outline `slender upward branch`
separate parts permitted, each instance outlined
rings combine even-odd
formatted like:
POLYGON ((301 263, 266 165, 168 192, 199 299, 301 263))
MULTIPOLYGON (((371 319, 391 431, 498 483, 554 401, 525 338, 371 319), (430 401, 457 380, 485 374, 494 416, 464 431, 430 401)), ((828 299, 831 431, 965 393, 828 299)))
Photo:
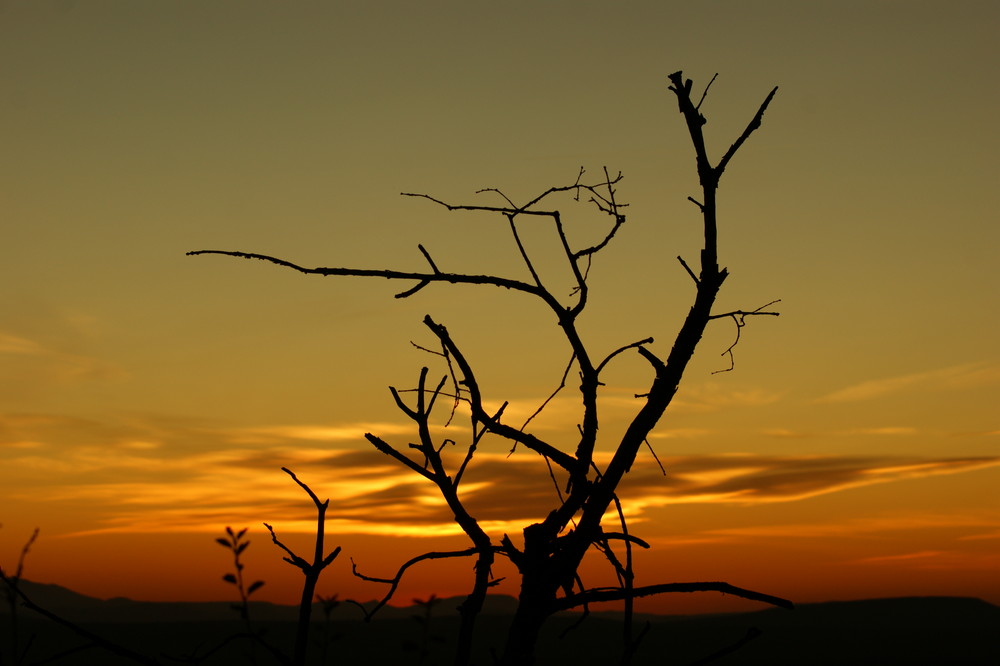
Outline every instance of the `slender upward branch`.
MULTIPOLYGON (((614 496, 615 489, 631 467, 640 448, 673 399, 686 368, 712 316, 712 309, 719 291, 729 272, 718 265, 716 195, 720 176, 727 163, 752 132, 760 126, 760 120, 775 91, 771 92, 750 123, 719 166, 713 166, 709 159, 702 130, 706 120, 699 110, 703 97, 696 106, 691 97, 692 81, 683 79, 682 72, 675 72, 668 77, 678 101, 679 110, 685 119, 695 153, 697 170, 702 190, 702 201, 698 204, 703 220, 703 244, 700 272, 696 277, 685 262, 681 262, 695 281, 696 290, 690 310, 677 334, 665 364, 639 346, 638 350, 655 366, 656 375, 646 395, 646 401, 628 426, 603 475, 595 482, 593 491, 588 498, 577 532, 586 533, 597 529, 614 496)), ((587 547, 586 540, 581 537, 576 544, 575 555, 582 558, 583 549, 587 547)))
POLYGON ((303 587, 301 595, 293 658, 293 663, 297 666, 301 666, 305 664, 310 626, 312 605, 318 581, 323 570, 332 563, 342 550, 339 546, 324 557, 324 548, 326 513, 329 505, 329 499, 321 502, 309 486, 303 482, 287 467, 280 468, 293 479, 309 496, 317 509, 317 522, 313 561, 309 562, 297 555, 278 539, 273 528, 268 523, 264 524, 271 536, 273 543, 289 555, 283 559, 302 570, 304 577, 303 587))

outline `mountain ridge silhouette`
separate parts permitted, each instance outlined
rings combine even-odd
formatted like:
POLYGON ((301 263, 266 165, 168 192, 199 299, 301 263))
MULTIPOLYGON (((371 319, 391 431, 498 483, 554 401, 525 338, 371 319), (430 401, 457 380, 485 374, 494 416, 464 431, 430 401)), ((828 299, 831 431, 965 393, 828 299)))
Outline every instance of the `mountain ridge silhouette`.
MULTIPOLYGON (((665 663, 693 664, 733 644, 744 643, 737 651, 711 661, 724 665, 814 666, 853 665, 996 666, 1000 661, 1000 607, 975 597, 903 597, 801 604, 792 611, 776 608, 745 612, 690 615, 637 614, 634 620, 634 636, 649 622, 650 626, 633 666, 659 666, 665 663)), ((242 629, 232 602, 141 602, 120 597, 104 600, 83 595, 58 585, 20 581, 31 600, 66 619, 137 649, 162 654, 187 654, 242 629)), ((370 623, 364 622, 360 609, 341 602, 327 626, 321 608, 314 609, 318 640, 327 635, 340 663, 397 664, 413 660, 403 645, 421 641, 422 624, 413 621, 426 610, 418 606, 382 608, 370 623)), ((564 639, 559 636, 580 618, 579 612, 560 612, 549 621, 539 645, 539 663, 605 666, 616 661, 621 652, 622 615, 621 611, 592 611, 588 619, 564 639)), ((488 650, 501 644, 517 600, 508 596, 490 595, 477 626, 477 663, 490 663, 488 650)), ((250 613, 254 624, 279 644, 288 644, 294 631, 297 607, 252 601, 250 613)), ((70 650, 81 642, 64 628, 24 608, 18 610, 25 635, 38 635, 37 650, 70 650)), ((434 605, 430 633, 441 638, 432 661, 446 663, 459 616, 455 609, 463 597, 442 598, 434 605)), ((223 665, 248 663, 238 651, 210 662, 223 665)), ((66 666, 91 666, 93 654, 58 661, 66 666)), ((102 657, 102 665, 115 666, 122 662, 102 657)), ((10 612, 5 604, 0 604, 0 618, 10 612)))
MULTIPOLYGON (((978 617, 988 622, 1000 622, 1000 607, 977 597, 947 596, 912 596, 829 601, 799 604, 793 613, 783 609, 769 608, 751 611, 689 614, 636 613, 636 622, 652 618, 662 621, 679 621, 697 618, 773 615, 788 618, 788 622, 795 623, 791 616, 828 616, 831 620, 841 616, 863 618, 869 623, 890 624, 919 621, 938 614, 950 620, 967 622, 978 617)), ((106 599, 88 596, 57 584, 20 580, 21 589, 36 603, 58 614, 62 611, 85 611, 89 622, 143 622, 213 620, 229 620, 234 617, 233 601, 142 601, 120 596, 106 599)), ((253 600, 250 604, 252 618, 261 621, 293 621, 297 620, 298 606, 253 600)), ((517 600, 509 595, 487 595, 482 615, 512 615, 516 608, 517 600)), ((376 616, 390 619, 407 618, 424 609, 415 603, 407 606, 384 606, 376 616)), ((350 604, 342 603, 332 613, 332 619, 362 619, 361 610, 350 604)), ((464 596, 437 599, 435 615, 445 615, 464 600, 464 596)), ((590 615, 597 617, 619 617, 620 610, 595 610, 590 615)), ((372 600, 361 603, 368 609, 378 602, 372 600)), ((0 605, 0 614, 9 612, 5 605, 0 605)))

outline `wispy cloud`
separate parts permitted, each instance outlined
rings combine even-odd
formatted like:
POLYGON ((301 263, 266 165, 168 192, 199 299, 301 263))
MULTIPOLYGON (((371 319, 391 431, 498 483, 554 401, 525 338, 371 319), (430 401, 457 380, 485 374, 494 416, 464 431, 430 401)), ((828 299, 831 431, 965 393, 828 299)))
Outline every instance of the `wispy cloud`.
POLYGON ((314 442, 346 442, 365 443, 364 433, 372 433, 380 437, 395 435, 412 435, 415 427, 411 423, 368 422, 364 423, 333 425, 323 425, 319 424, 234 428, 221 431, 225 438, 235 443, 258 444, 292 440, 314 442))
POLYGON ((28 363, 27 371, 17 372, 15 364, 8 375, 23 375, 22 381, 52 381, 62 383, 91 380, 117 380, 126 378, 129 374, 117 364, 102 359, 70 351, 29 338, 0 331, 0 363, 6 365, 16 363, 28 363))
POLYGON ((992 384, 1000 382, 1000 366, 990 364, 976 363, 956 366, 937 370, 914 373, 893 377, 867 381, 843 388, 819 398, 817 402, 847 402, 868 400, 905 392, 939 389, 952 390, 992 384))
MULTIPOLYGON (((40 414, 0 414, 0 459, 5 470, 18 470, 6 483, 5 495, 40 504, 67 502, 89 506, 95 521, 80 531, 210 531, 230 522, 268 520, 288 530, 311 529, 308 497, 279 470, 283 465, 293 469, 322 497, 331 498, 330 516, 339 531, 378 534, 444 535, 460 533, 435 486, 372 448, 344 443, 366 429, 404 433, 394 443, 421 465, 420 455, 406 447, 411 428, 407 424, 297 425, 233 428, 208 423, 134 416, 111 422, 40 414)), ((885 456, 723 454, 664 457, 665 475, 648 454, 642 454, 620 489, 625 512, 632 521, 643 522, 655 508, 680 503, 718 503, 753 504, 786 502, 873 485, 934 475, 957 474, 1000 465, 1000 456, 933 458, 885 456)), ((556 504, 568 481, 560 469, 554 470, 554 480, 541 457, 522 449, 510 456, 507 443, 485 438, 464 477, 461 493, 470 512, 492 531, 518 533, 525 525, 543 518, 556 504)), ((460 444, 449 444, 443 451, 447 468, 457 470, 467 450, 460 444)), ((598 468, 608 463, 609 452, 594 456, 598 468)))
POLYGON ((22 355, 39 355, 44 353, 45 349, 38 343, 29 339, 0 332, 0 353, 22 355))
POLYGON ((660 504, 699 502, 722 502, 750 504, 793 501, 870 485, 932 475, 953 474, 1000 465, 1000 457, 993 456, 944 459, 914 459, 883 457, 812 456, 698 456, 665 461, 668 474, 666 479, 660 478, 646 465, 623 482, 624 496, 639 495, 648 503, 655 497, 660 504))
POLYGON ((915 435, 919 433, 919 429, 908 426, 878 426, 880 427, 857 428, 827 431, 802 431, 783 428, 771 428, 761 431, 765 436, 782 439, 801 439, 814 438, 819 436, 831 437, 882 436, 894 436, 915 435))
POLYGON ((770 428, 764 430, 762 434, 771 437, 785 439, 802 439, 814 437, 815 433, 807 431, 795 430, 784 428, 770 428))
POLYGON ((892 533, 935 530, 962 530, 974 533, 957 539, 989 538, 993 531, 1000 528, 1000 517, 987 512, 958 514, 950 513, 927 514, 923 513, 896 513, 879 516, 847 519, 835 522, 815 523, 792 523, 749 526, 708 530, 703 533, 706 537, 715 537, 727 539, 738 538, 796 539, 829 538, 834 537, 840 539, 892 533))
POLYGON ((705 428, 665 428, 655 430, 649 435, 649 439, 692 439, 705 437, 713 434, 713 430, 705 428))
MULTIPOLYGON (((123 529, 160 531, 169 527, 205 530, 204 515, 234 514, 256 520, 289 521, 311 530, 311 523, 299 519, 307 504, 300 491, 276 470, 281 463, 294 468, 319 494, 331 497, 331 516, 341 531, 384 534, 460 534, 436 488, 376 452, 314 452, 312 457, 286 450, 245 452, 179 460, 165 482, 79 484, 65 487, 49 496, 49 500, 85 500, 105 505, 123 529), (190 476, 177 475, 178 468, 187 465, 190 476)), ((714 456, 666 459, 667 476, 648 463, 636 466, 621 491, 625 513, 633 522, 643 522, 652 508, 681 503, 758 503, 787 502, 864 486, 935 474, 953 474, 1000 464, 1000 458, 917 461, 831 458, 731 457, 714 456)), ((463 481, 462 495, 471 513, 494 529, 516 533, 527 524, 539 520, 554 507, 565 480, 558 475, 554 484, 538 456, 515 456, 479 454, 463 481)), ((138 457, 116 463, 121 470, 136 470, 143 465, 138 457)))
POLYGON ((887 436, 913 435, 918 433, 917 429, 913 427, 903 426, 885 426, 883 427, 877 427, 853 429, 842 431, 839 433, 848 436, 862 435, 887 436))
POLYGON ((684 388, 680 390, 671 405, 672 412, 689 412, 700 413, 740 407, 756 407, 776 403, 781 397, 780 393, 757 388, 743 389, 733 389, 721 384, 708 382, 703 384, 684 388))
POLYGON ((936 550, 929 550, 882 556, 877 556, 858 559, 852 562, 856 564, 896 564, 903 561, 924 560, 931 558, 937 558, 945 554, 944 551, 936 550))
POLYGON ((921 571, 960 571, 967 575, 974 571, 988 572, 993 576, 997 570, 996 554, 980 552, 973 550, 951 549, 949 550, 920 550, 858 558, 843 563, 847 565, 866 567, 881 567, 904 568, 921 571))

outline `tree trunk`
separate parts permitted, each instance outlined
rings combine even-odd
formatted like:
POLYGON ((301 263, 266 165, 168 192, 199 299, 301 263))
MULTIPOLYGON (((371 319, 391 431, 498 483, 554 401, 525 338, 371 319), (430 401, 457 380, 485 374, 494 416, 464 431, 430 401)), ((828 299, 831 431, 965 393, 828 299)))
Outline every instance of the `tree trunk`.
POLYGON ((535 662, 535 651, 541 628, 550 614, 556 595, 556 586, 549 580, 539 577, 525 575, 522 580, 518 606, 510 626, 505 647, 500 662, 500 666, 533 666, 535 662))

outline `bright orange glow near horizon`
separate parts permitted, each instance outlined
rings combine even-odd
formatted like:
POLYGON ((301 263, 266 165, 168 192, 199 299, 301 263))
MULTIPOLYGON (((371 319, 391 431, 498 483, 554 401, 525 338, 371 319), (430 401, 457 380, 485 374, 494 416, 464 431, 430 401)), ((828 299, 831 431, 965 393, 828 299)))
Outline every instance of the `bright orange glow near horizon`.
MULTIPOLYGON (((4 256, 0 276, 0 565, 12 568, 35 527, 41 532, 26 560, 25 577, 97 596, 157 600, 229 599, 232 590, 220 580, 232 562, 213 541, 227 527, 249 527, 248 575, 267 581, 257 599, 295 603, 300 582, 262 526, 265 521, 299 552, 307 552, 315 515, 311 500, 280 469, 287 466, 331 504, 326 547, 344 549, 320 582, 320 593, 367 600, 385 589, 351 576, 351 559, 365 574, 388 577, 415 554, 468 547, 434 486, 373 449, 363 437, 369 431, 402 448, 416 436, 385 387, 413 388, 422 365, 445 374, 421 319, 428 313, 447 326, 475 366, 488 401, 520 425, 551 395, 571 357, 549 313, 523 294, 435 284, 406 299, 392 297, 412 284, 302 275, 273 266, 218 256, 185 257, 186 250, 227 249, 270 254, 304 265, 423 270, 420 242, 446 270, 524 275, 503 217, 450 211, 398 192, 421 192, 455 203, 490 203, 494 187, 518 202, 603 168, 625 175, 617 190, 629 220, 590 268, 590 305, 579 325, 596 357, 651 335, 655 352, 665 354, 690 303, 691 281, 674 257, 696 258, 700 244, 694 154, 665 76, 681 68, 700 90, 719 72, 702 108, 714 157, 728 147, 773 85, 781 86, 759 129, 736 156, 720 186, 720 262, 730 270, 717 310, 751 309, 778 298, 781 317, 747 320, 728 373, 732 321, 714 321, 650 444, 665 469, 645 450, 619 492, 630 530, 652 546, 636 553, 638 583, 720 581, 802 602, 894 596, 971 595, 1000 605, 1000 392, 997 162, 996 3, 844 2, 818 6, 781 2, 516 3, 504 12, 447 2, 436 13, 408 2, 282 7, 260 2, 90 3, 51 1, 0 4, 0 121, 6 129, 0 164, 4 256)), ((553 509, 553 481, 539 456, 486 437, 464 482, 464 499, 490 535, 521 541, 520 529, 553 509)), ((623 353, 603 376, 599 464, 606 462, 649 382, 648 363, 623 353)), ((464 594, 472 583, 471 560, 421 564, 409 572, 395 600, 464 594)), ((530 427, 570 451, 581 414, 573 376, 530 427)), ((642 600, 640 610, 692 612, 759 608, 749 602, 700 593, 642 600)), ((582 245, 606 232, 604 217, 568 196, 558 202, 571 236, 582 245)), ((457 441, 450 462, 459 465, 470 435, 462 411, 434 434, 457 441)), ((540 257, 555 247, 550 228, 524 228, 527 250, 540 257)), ((596 552, 583 565, 587 582, 611 584, 612 573, 596 552)), ((538 261, 548 283, 571 285, 560 263, 538 261)), ((514 571, 500 562, 498 592, 516 595, 514 571)))

